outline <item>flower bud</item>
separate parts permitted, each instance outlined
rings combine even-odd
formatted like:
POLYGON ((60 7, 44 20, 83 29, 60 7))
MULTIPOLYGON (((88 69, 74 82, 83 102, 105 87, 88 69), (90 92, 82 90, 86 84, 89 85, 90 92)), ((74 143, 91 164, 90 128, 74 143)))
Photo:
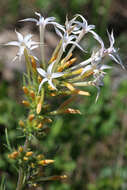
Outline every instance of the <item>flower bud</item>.
POLYGON ((28 88, 24 86, 22 88, 25 94, 28 94, 29 92, 28 88))
POLYGON ((20 153, 23 152, 23 147, 21 145, 18 149, 18 150, 20 153))
POLYGON ((23 100, 22 103, 24 106, 29 107, 30 105, 31 104, 27 101, 23 100))
POLYGON ((44 155, 43 154, 39 154, 36 158, 38 159, 36 160, 40 160, 44 158, 44 155))
POLYGON ((37 68, 36 63, 36 62, 33 56, 31 56, 31 61, 32 67, 36 72, 36 66, 37 68))
POLYGON ((43 123, 39 123, 37 126, 38 130, 39 129, 43 128, 43 123))
POLYGON ((42 102, 41 99, 37 105, 36 111, 38 115, 41 111, 42 107, 42 102))
POLYGON ((49 164, 54 163, 54 160, 42 160, 38 162, 38 164, 43 166, 49 164))
POLYGON ((62 180, 67 179, 67 176, 65 175, 61 175, 63 176, 53 176, 48 179, 50 180, 62 180))
POLYGON ((28 152, 27 151, 25 156, 27 157, 32 156, 33 152, 31 151, 28 152))
POLYGON ((23 127, 25 126, 24 122, 21 120, 20 119, 19 124, 22 128, 23 127))
POLYGON ((16 159, 18 157, 19 153, 20 152, 15 151, 7 156, 9 157, 7 158, 16 159))
POLYGON ((35 115, 34 114, 30 114, 28 117, 28 118, 30 122, 34 119, 35 115))
POLYGON ((30 91, 30 97, 31 95, 32 99, 35 99, 35 94, 33 90, 30 91))
POLYGON ((78 114, 81 114, 81 112, 77 109, 68 108, 64 110, 63 109, 63 113, 78 114))
POLYGON ((39 83, 41 83, 42 79, 43 78, 39 75, 38 74, 38 78, 37 78, 39 83))
POLYGON ((24 156, 23 159, 24 161, 28 161, 28 157, 24 156))

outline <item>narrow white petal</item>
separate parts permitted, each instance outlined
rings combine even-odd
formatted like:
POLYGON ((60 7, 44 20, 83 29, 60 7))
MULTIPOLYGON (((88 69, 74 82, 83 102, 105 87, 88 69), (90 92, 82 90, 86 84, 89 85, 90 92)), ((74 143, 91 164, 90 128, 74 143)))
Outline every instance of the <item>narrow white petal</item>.
POLYGON ((75 45, 84 52, 86 51, 77 43, 73 41, 72 41, 67 44, 74 44, 75 45))
POLYGON ((99 35, 93 31, 89 31, 93 34, 93 36, 100 44, 102 49, 104 50, 104 45, 103 41, 99 35))
POLYGON ((52 74, 52 78, 58 78, 64 75, 65 74, 61 72, 59 73, 54 73, 52 74))
MULTIPOLYGON (((47 23, 50 22, 55 20, 55 17, 49 17, 45 19, 46 24, 47 23)), ((49 24, 50 24, 51 23, 49 23, 49 24)))
POLYGON ((23 41, 23 35, 15 30, 15 31, 17 35, 18 41, 21 42, 23 41))
POLYGON ((38 22, 38 20, 34 18, 27 18, 25 19, 19 20, 19 22, 22 22, 27 21, 25 22, 29 21, 34 22, 38 22))
POLYGON ((61 36, 59 37, 63 38, 63 36, 61 32, 58 28, 55 27, 55 30, 58 36, 61 36))
POLYGON ((85 61, 82 62, 75 66, 71 67, 71 70, 84 66, 88 65, 92 60, 91 56, 90 58, 85 61))
POLYGON ((50 75, 52 73, 52 69, 56 61, 54 61, 48 66, 47 71, 47 73, 50 75))
POLYGON ((26 42, 32 38, 32 36, 33 35, 29 34, 24 37, 24 41, 26 42))
POLYGON ((45 77, 46 77, 46 72, 41 68, 37 68, 38 73, 42 76, 45 77))
POLYGON ((110 56, 112 60, 121 65, 121 66, 124 70, 125 68, 120 58, 118 60, 114 55, 110 54, 108 55, 110 56))
POLYGON ((13 42, 9 42, 3 45, 9 45, 16 46, 20 46, 20 43, 17 41, 11 41, 13 42))
POLYGON ((38 45, 34 45, 36 46, 33 46, 29 49, 32 50, 36 48, 38 48, 38 45))
POLYGON ((82 75, 86 72, 91 70, 93 68, 91 67, 93 66, 90 65, 86 66, 83 70, 81 74, 82 75))
POLYGON ((103 70, 107 69, 111 69, 113 67, 106 65, 102 65, 100 69, 103 70))
POLYGON ((35 13, 36 15, 40 17, 42 17, 40 13, 36 12, 35 13))
POLYGON ((47 81, 49 80, 46 78, 44 78, 41 82, 39 86, 38 93, 39 93, 43 84, 47 81))
POLYGON ((88 25, 87 21, 82 15, 78 14, 76 14, 76 17, 80 17, 83 21, 83 24, 84 22, 87 26, 88 25))
POLYGON ((49 85, 54 89, 57 90, 57 89, 52 82, 52 79, 48 80, 49 85))

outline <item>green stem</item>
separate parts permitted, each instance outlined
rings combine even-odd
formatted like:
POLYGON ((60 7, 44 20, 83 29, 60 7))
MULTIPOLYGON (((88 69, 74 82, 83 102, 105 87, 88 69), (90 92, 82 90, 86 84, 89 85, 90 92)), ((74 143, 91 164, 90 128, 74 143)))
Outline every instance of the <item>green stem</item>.
POLYGON ((45 63, 45 55, 44 42, 44 35, 45 27, 44 26, 40 26, 40 48, 41 54, 42 66, 44 70, 46 66, 45 63))
MULTIPOLYGON (((23 168, 21 168, 19 169, 19 173, 18 180, 16 190, 22 190, 24 183, 24 175, 23 168)), ((28 139, 26 139, 24 146, 24 151, 26 151, 28 147, 28 139)))
POLYGON ((24 173, 22 168, 20 168, 19 171, 18 183, 17 184, 16 190, 22 190, 23 185, 24 173))
POLYGON ((31 83, 30 71, 32 70, 32 68, 30 60, 27 49, 24 49, 24 54, 26 62, 27 71, 28 77, 28 81, 30 85, 31 83))

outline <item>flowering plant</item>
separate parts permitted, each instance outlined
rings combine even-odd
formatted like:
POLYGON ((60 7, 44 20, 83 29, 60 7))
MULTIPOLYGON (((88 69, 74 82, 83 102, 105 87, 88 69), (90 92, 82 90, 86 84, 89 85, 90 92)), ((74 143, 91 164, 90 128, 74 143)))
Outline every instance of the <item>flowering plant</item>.
POLYGON ((82 87, 92 86, 97 88, 98 92, 97 91, 96 102, 99 96, 101 86, 103 86, 103 80, 106 73, 104 70, 111 69, 111 66, 103 64, 103 60, 108 56, 115 62, 125 68, 114 45, 115 42, 113 32, 112 30, 111 34, 107 31, 110 44, 109 48, 105 49, 104 43, 100 36, 94 31, 95 27, 94 25, 88 25, 86 19, 81 15, 77 14, 73 19, 69 20, 66 17, 65 27, 56 22, 54 17, 44 18, 40 13, 34 12, 40 19, 30 18, 21 20, 21 22, 35 22, 38 27, 39 25, 40 37, 40 42, 36 42, 32 41, 32 35, 30 34, 24 36, 15 30, 18 40, 6 43, 5 45, 17 46, 19 50, 13 61, 18 58, 21 62, 21 57, 25 55, 27 73, 23 75, 23 89, 25 98, 21 103, 28 108, 28 116, 22 120, 19 121, 19 125, 25 138, 25 142, 23 146, 19 146, 17 151, 10 148, 11 153, 7 156, 11 159, 17 161, 17 163, 19 174, 16 190, 21 190, 25 186, 35 186, 40 185, 43 181, 52 180, 58 180, 65 179, 67 175, 57 176, 45 176, 44 170, 44 166, 51 164, 55 161, 50 158, 46 158, 45 154, 38 154, 38 152, 32 148, 32 140, 35 139, 39 141, 42 136, 47 133, 47 130, 54 117, 59 114, 80 114, 80 111, 69 107, 69 105, 77 95, 90 96, 89 92, 79 89, 82 87), (79 48, 82 52, 87 53, 79 44, 79 43, 89 32, 95 40, 100 44, 100 49, 94 50, 89 58, 79 63, 76 57, 73 57, 73 52, 75 48, 79 48), (49 61, 46 61, 45 56, 45 45, 44 38, 47 24, 53 25, 56 32, 60 39, 49 61), (39 62, 38 58, 31 54, 31 50, 40 47, 41 55, 41 61, 39 62), (65 100, 56 107, 54 100, 60 97, 65 100), (62 97, 67 97, 66 99, 62 97))

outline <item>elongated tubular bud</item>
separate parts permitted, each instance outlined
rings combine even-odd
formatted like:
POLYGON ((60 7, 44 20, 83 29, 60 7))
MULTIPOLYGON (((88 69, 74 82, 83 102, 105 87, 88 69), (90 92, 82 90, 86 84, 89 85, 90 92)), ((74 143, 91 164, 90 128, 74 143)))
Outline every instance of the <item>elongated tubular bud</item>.
POLYGON ((39 123, 37 126, 38 130, 39 129, 43 128, 43 123, 39 123))
POLYGON ((64 110, 63 109, 63 113, 76 114, 81 114, 81 112, 77 109, 68 108, 64 110))
POLYGON ((42 79, 42 78, 39 74, 37 78, 39 83, 41 83, 42 79))
POLYGON ((62 65, 66 62, 71 58, 73 54, 71 52, 68 56, 62 59, 61 64, 62 65))
POLYGON ((82 73, 83 69, 84 68, 80 68, 80 69, 75 70, 70 74, 74 75, 77 75, 82 73))
POLYGON ((38 164, 44 166, 45 165, 54 163, 54 160, 42 160, 38 162, 38 164))
POLYGON ((76 82, 72 84, 75 86, 94 86, 95 85, 93 81, 89 81, 87 82, 76 82))
POLYGON ((72 59, 66 62, 58 68, 59 73, 60 72, 64 70, 66 68, 67 68, 73 64, 77 59, 78 58, 72 58, 72 59))
POLYGON ((29 94, 29 91, 27 87, 23 86, 22 88, 24 92, 26 95, 29 94))
POLYGON ((18 157, 19 153, 20 152, 15 151, 7 156, 9 157, 7 158, 16 159, 18 157))
POLYGON ((44 155, 42 154, 38 154, 40 155, 37 155, 36 159, 37 157, 37 161, 38 160, 44 159, 44 155))
POLYGON ((23 159, 24 161, 28 161, 28 157, 24 156, 23 159))
POLYGON ((30 97, 31 95, 32 99, 35 99, 35 94, 33 90, 30 91, 30 97))
POLYGON ((36 63, 35 59, 32 55, 31 57, 31 62, 33 70, 36 71, 37 66, 36 63))
POLYGON ((35 115, 34 114, 30 114, 28 117, 28 119, 30 122, 34 119, 35 115))
POLYGON ((28 157, 32 156, 33 154, 33 152, 31 151, 28 152, 27 151, 25 156, 28 157))
POLYGON ((30 105, 31 104, 27 101, 23 100, 22 103, 24 106, 29 107, 30 105))
POLYGON ((21 145, 18 149, 18 150, 20 153, 23 152, 23 147, 21 145))
POLYGON ((22 128, 23 127, 25 126, 24 122, 21 120, 20 119, 19 124, 22 128))
POLYGON ((65 175, 61 175, 63 176, 53 176, 49 177, 48 181, 49 180, 62 180, 67 179, 67 176, 65 175))
POLYGON ((41 91, 41 95, 38 105, 37 103, 36 113, 39 114, 41 112, 42 106, 44 99, 44 90, 43 87, 41 91))

